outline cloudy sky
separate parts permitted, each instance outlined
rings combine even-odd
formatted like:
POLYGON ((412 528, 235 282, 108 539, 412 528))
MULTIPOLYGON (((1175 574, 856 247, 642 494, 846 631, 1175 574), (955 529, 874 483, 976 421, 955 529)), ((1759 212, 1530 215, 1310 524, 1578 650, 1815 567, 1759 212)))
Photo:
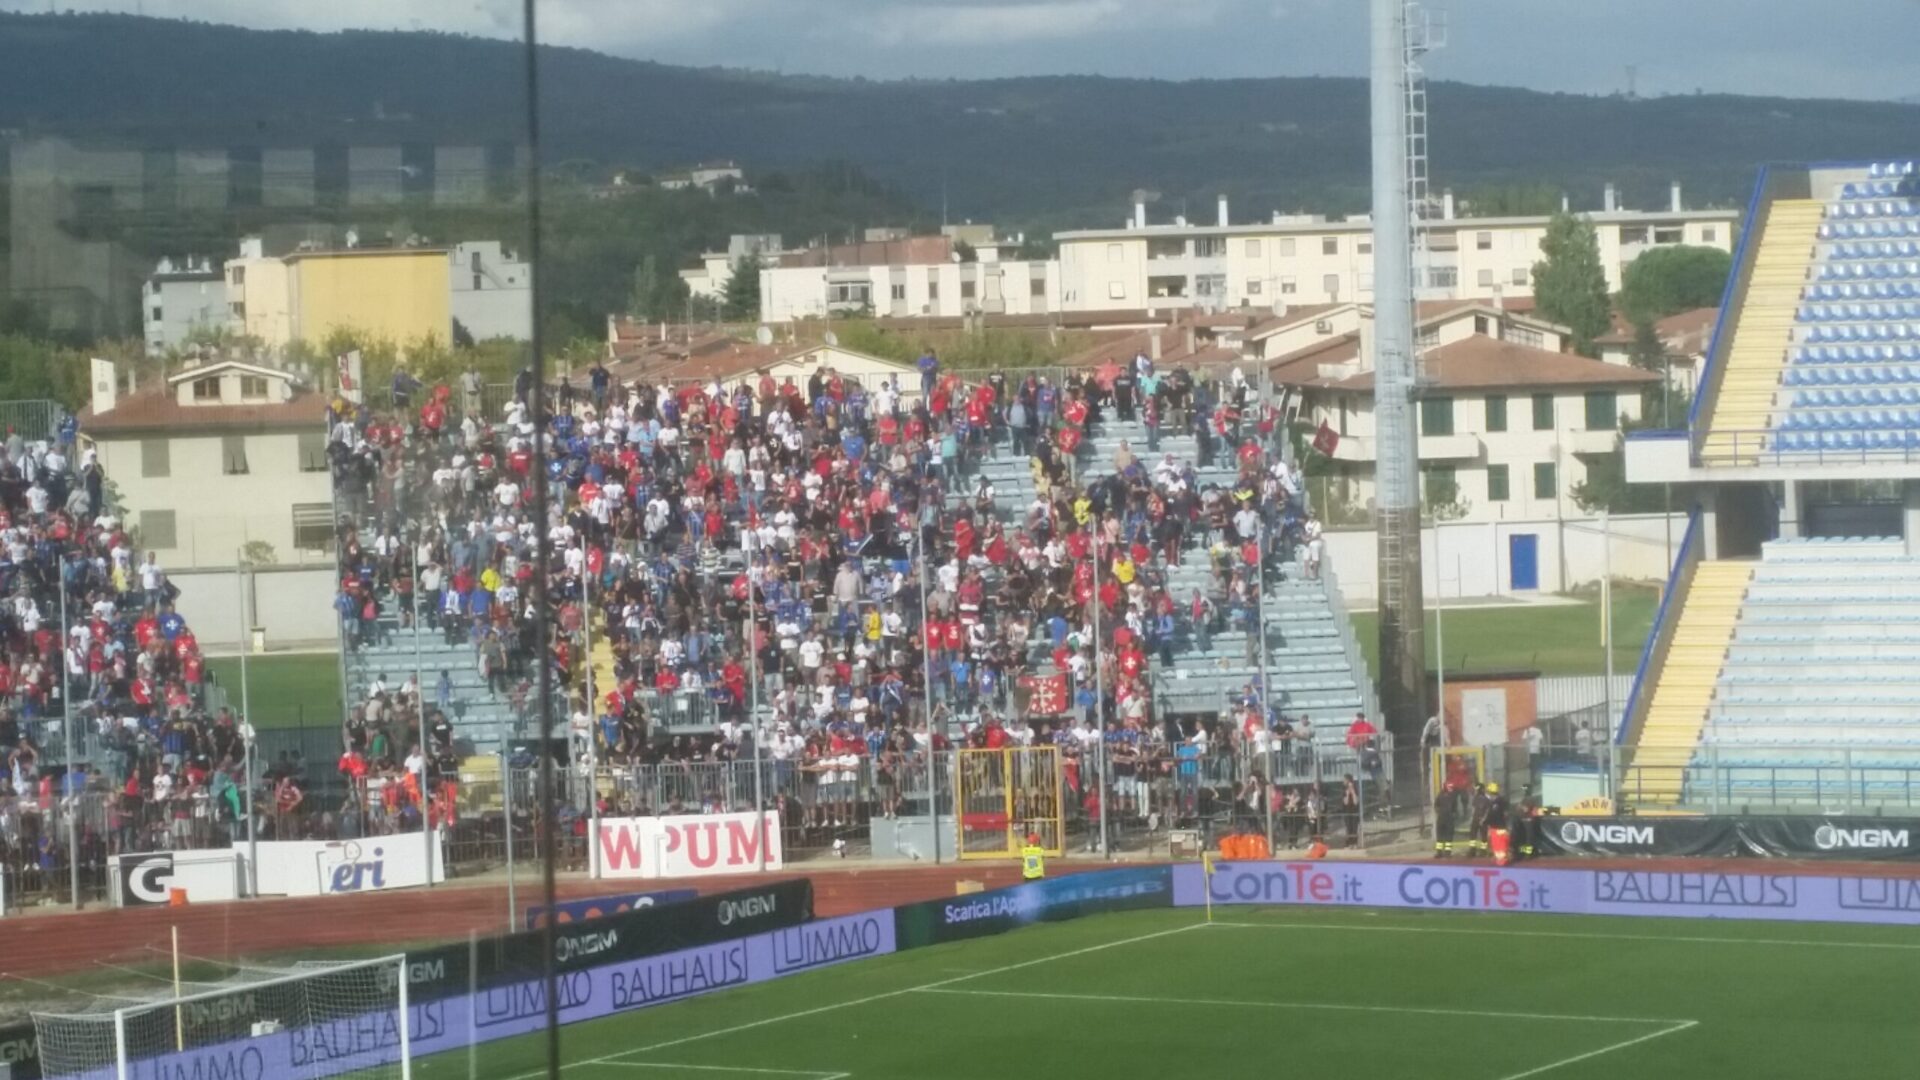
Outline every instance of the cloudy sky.
MULTIPOLYGON (((664 62, 881 78, 1076 73, 1184 78, 1362 73, 1365 55, 1367 0, 540 0, 543 40, 664 62)), ((1438 0, 1446 10, 1451 45, 1429 65, 1436 78, 1584 93, 1622 90, 1633 65, 1642 94, 1711 92, 1920 100, 1920 65, 1913 64, 1913 47, 1920 39, 1919 0, 1438 0)), ((520 33, 520 0, 0 0, 0 9, 125 11, 274 28, 368 28, 435 29, 509 38, 520 33)))

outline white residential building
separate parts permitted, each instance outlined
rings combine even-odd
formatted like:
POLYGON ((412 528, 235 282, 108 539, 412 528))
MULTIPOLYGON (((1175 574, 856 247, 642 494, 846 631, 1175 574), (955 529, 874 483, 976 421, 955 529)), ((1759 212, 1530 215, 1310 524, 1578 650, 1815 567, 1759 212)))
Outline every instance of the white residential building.
POLYGON ((144 340, 148 356, 160 356, 185 344, 196 331, 220 331, 228 325, 228 311, 223 269, 210 261, 188 257, 178 264, 169 259, 162 258, 145 284, 143 302, 144 340))
POLYGON ((999 245, 977 247, 974 261, 958 261, 957 241, 949 235, 830 246, 785 253, 761 271, 761 319, 766 323, 866 312, 879 317, 958 317, 972 314, 1047 315, 1059 310, 1058 264, 1051 260, 1002 260, 999 245))
MULTIPOLYGON (((1121 228, 1057 233, 1061 304, 1066 311, 1166 307, 1230 308, 1279 304, 1327 304, 1370 299, 1373 292, 1372 223, 1364 215, 1335 221, 1321 215, 1276 215, 1264 222, 1232 223, 1224 197, 1213 225, 1184 221, 1149 225, 1144 204, 1136 204, 1134 218, 1121 228)), ((1448 195, 1442 217, 1431 224, 1423 298, 1498 299, 1532 296, 1532 272, 1550 219, 1544 216, 1484 218, 1456 217, 1448 195)), ((1732 250, 1737 211, 1685 209, 1676 187, 1670 208, 1659 212, 1618 209, 1610 190, 1605 209, 1581 215, 1594 224, 1610 288, 1619 290, 1623 269, 1642 253, 1660 246, 1685 244, 1732 250)))
POLYGON ((450 254, 450 306, 455 341, 463 335, 475 342, 501 338, 525 341, 532 338, 532 267, 496 241, 470 241, 455 245, 450 254))
MULTIPOLYGON (((1467 302, 1449 306, 1433 304, 1420 321, 1423 383, 1418 404, 1422 481, 1433 512, 1443 519, 1474 521, 1563 519, 1587 516, 1572 499, 1573 486, 1587 479, 1589 458, 1614 451, 1621 422, 1640 418, 1640 390, 1660 377, 1633 367, 1564 354, 1567 331, 1484 304, 1467 302)), ((1338 435, 1329 498, 1355 512, 1373 500, 1377 447, 1373 400, 1372 311, 1351 305, 1308 315, 1302 323, 1315 341, 1272 360, 1269 371, 1275 384, 1292 388, 1300 397, 1299 419, 1338 435)), ((1322 507, 1337 518, 1337 507, 1322 507)))
POLYGON ((770 265, 783 250, 783 240, 779 234, 736 234, 731 236, 726 250, 702 253, 700 267, 680 270, 680 275, 693 297, 718 303, 724 300, 735 265, 744 260, 751 260, 763 267, 770 265))

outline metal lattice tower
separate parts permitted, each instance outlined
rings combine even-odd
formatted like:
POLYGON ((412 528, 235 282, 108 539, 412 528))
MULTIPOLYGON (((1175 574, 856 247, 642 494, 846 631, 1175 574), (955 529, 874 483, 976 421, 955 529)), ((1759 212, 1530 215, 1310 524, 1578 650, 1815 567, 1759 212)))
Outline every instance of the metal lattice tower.
POLYGON ((1411 0, 1371 0, 1371 120, 1375 283, 1374 306, 1375 414, 1377 434, 1375 521, 1378 538, 1380 697, 1386 726, 1403 745, 1416 745, 1427 715, 1418 446, 1413 400, 1418 380, 1415 329, 1416 222, 1425 218, 1427 142, 1424 80, 1418 61, 1428 47, 1424 18, 1418 37, 1409 34, 1411 0))

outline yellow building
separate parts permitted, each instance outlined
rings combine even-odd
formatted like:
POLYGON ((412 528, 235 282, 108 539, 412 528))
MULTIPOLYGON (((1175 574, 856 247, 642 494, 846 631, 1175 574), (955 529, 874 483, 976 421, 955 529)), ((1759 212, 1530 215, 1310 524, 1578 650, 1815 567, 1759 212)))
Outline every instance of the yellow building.
POLYGON ((286 256, 293 338, 318 347, 335 331, 347 330, 368 340, 386 340, 402 346, 431 336, 444 343, 450 340, 449 248, 425 247, 296 252, 286 256))

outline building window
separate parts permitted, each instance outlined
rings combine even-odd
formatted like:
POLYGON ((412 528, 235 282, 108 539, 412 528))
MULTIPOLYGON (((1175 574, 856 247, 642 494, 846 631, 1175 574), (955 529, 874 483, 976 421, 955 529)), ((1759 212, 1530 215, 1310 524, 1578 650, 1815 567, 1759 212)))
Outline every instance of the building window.
POLYGON ((1477 271, 1477 286, 1484 288, 1489 288, 1493 286, 1494 282, 1493 270, 1486 268, 1477 271))
POLYGON ((1665 245, 1680 244, 1684 241, 1684 231, 1682 227, 1675 226, 1671 227, 1656 227, 1653 232, 1653 239, 1655 244, 1665 245))
POLYGON ((219 376, 213 376, 195 380, 191 383, 193 400, 197 403, 216 402, 220 400, 219 376))
POLYGON ((222 437, 222 449, 223 471, 224 475, 243 475, 250 472, 246 451, 245 435, 227 435, 222 437))
POLYGON ((1530 272, 1528 268, 1522 267, 1513 269, 1511 275, 1511 281, 1513 285, 1525 287, 1529 282, 1530 272))
POLYGON ((1182 239, 1153 239, 1148 241, 1147 248, 1147 257, 1151 260, 1160 260, 1185 257, 1187 253, 1186 241, 1182 239))
POLYGON ((1339 237, 1322 237, 1322 249, 1323 255, 1334 256, 1339 254, 1339 237))
POLYGON ((1113 281, 1109 283, 1109 298, 1112 300, 1124 300, 1126 297, 1126 292, 1125 283, 1118 281, 1113 281))
POLYGON ((265 401, 269 395, 269 386, 267 378, 260 376, 242 376, 240 380, 240 392, 242 401, 265 401))
POLYGON ((325 432, 298 432, 298 449, 299 469, 304 472, 315 472, 326 471, 329 467, 326 451, 327 439, 325 432))
POLYGON ((1616 392, 1608 390, 1588 392, 1585 396, 1585 425, 1588 431, 1608 431, 1617 428, 1619 418, 1616 392))
POLYGON ((1350 399, 1342 395, 1338 400, 1338 433, 1343 437, 1349 434, 1348 430, 1350 399))
POLYGON ((1702 242, 1708 244, 1712 244, 1717 242, 1717 227, 1713 226, 1703 226, 1701 233, 1702 242))
POLYGON ((1508 428, 1508 398, 1504 395, 1489 395, 1485 400, 1485 411, 1486 415, 1485 430, 1491 433, 1505 432, 1508 428))
POLYGON ((1328 274, 1323 276, 1323 291, 1330 297, 1337 297, 1340 290, 1340 276, 1336 274, 1328 274))
POLYGON ((1541 331, 1529 328, 1516 326, 1507 326, 1505 333, 1506 338, 1516 344, 1535 349, 1543 349, 1545 345, 1545 337, 1541 331))
POLYGON ((1373 247, 1371 240, 1360 240, 1357 246, 1357 254, 1362 255, 1372 255, 1373 247))
POLYGON ((234 286, 244 286, 246 277, 246 268, 243 266, 237 266, 232 268, 231 273, 231 281, 234 286))
POLYGON ((147 478, 162 478, 170 476, 170 441, 164 438, 141 440, 141 476, 147 478))
POLYGON ((1476 234, 1476 249, 1484 251, 1492 249, 1493 245, 1492 233, 1488 231, 1481 231, 1476 234))
POLYGON ((244 320, 246 316, 246 310, 244 302, 238 301, 230 303, 230 313, 234 318, 244 320))
POLYGON ((1261 254, 1261 241, 1257 238, 1251 238, 1246 240, 1244 246, 1245 256, 1249 258, 1258 258, 1261 254))
POLYGON ((331 547, 334 535, 334 526, 331 505, 327 503, 292 504, 294 548, 301 550, 324 551, 331 547))
POLYGON ((961 281, 960 286, 961 297, 963 300, 976 298, 976 282, 970 279, 961 281))
POLYGON ((1227 256, 1227 242, 1226 238, 1203 237, 1194 240, 1194 256, 1201 258, 1218 258, 1227 256))
POLYGON ((1541 500, 1551 500, 1556 498, 1556 465, 1551 462, 1541 462, 1533 465, 1534 497, 1541 500))
POLYGON ((1553 395, 1549 393, 1532 394, 1532 426, 1535 431, 1553 430, 1555 424, 1553 395))
POLYGON ((930 301, 938 301, 940 294, 940 284, 937 279, 930 276, 928 283, 928 297, 930 301))
POLYGON ((1107 260, 1111 263, 1118 263, 1124 261, 1124 245, 1117 243, 1111 243, 1107 245, 1107 260))
POLYGON ((1257 278, 1247 279, 1245 293, 1249 296, 1259 296, 1262 292, 1262 280, 1257 278))
POLYGON ((1417 352, 1425 352, 1437 347, 1439 343, 1438 329, 1430 328, 1418 332, 1416 337, 1415 348, 1417 352))
POLYGON ((1444 436, 1454 434, 1454 399, 1450 397, 1431 397, 1420 400, 1420 420, 1421 434, 1427 436, 1444 436))
POLYGON ((1297 293, 1297 279, 1293 277, 1281 277, 1279 280, 1279 290, 1282 295, 1292 295, 1297 293))
POLYGON ((1293 257, 1296 253, 1296 239, 1291 237, 1283 237, 1278 240, 1279 255, 1283 257, 1293 257))
POLYGON ((1456 288, 1458 284, 1458 269, 1454 267, 1430 267, 1428 273, 1429 287, 1449 289, 1456 288))
POLYGON ((146 510, 140 512, 138 526, 140 531, 139 542, 142 547, 152 549, 171 549, 177 547, 175 510, 146 510))
POLYGON ((906 298, 906 287, 904 283, 895 283, 891 285, 891 298, 895 301, 904 301, 906 298))
POLYGON ((1474 315, 1474 334, 1485 336, 1490 335, 1492 324, 1488 317, 1484 315, 1474 315))
POLYGON ((1510 487, 1509 466, 1505 464, 1489 464, 1487 468, 1487 497, 1489 502, 1504 502, 1510 500, 1510 487))
POLYGON ((157 305, 151 308, 151 321, 158 322, 163 321, 163 314, 162 307, 157 305))
POLYGON ((1425 500, 1430 504, 1450 504, 1458 501, 1459 493, 1456 470, 1453 466, 1436 465, 1426 467, 1422 471, 1425 500))
POLYGON ((1645 245, 1649 238, 1649 229, 1645 226, 1622 226, 1619 233, 1621 246, 1645 245))
POLYGON ((1032 276, 1030 280, 1030 296, 1035 299, 1044 299, 1047 294, 1047 284, 1045 276, 1032 276))

